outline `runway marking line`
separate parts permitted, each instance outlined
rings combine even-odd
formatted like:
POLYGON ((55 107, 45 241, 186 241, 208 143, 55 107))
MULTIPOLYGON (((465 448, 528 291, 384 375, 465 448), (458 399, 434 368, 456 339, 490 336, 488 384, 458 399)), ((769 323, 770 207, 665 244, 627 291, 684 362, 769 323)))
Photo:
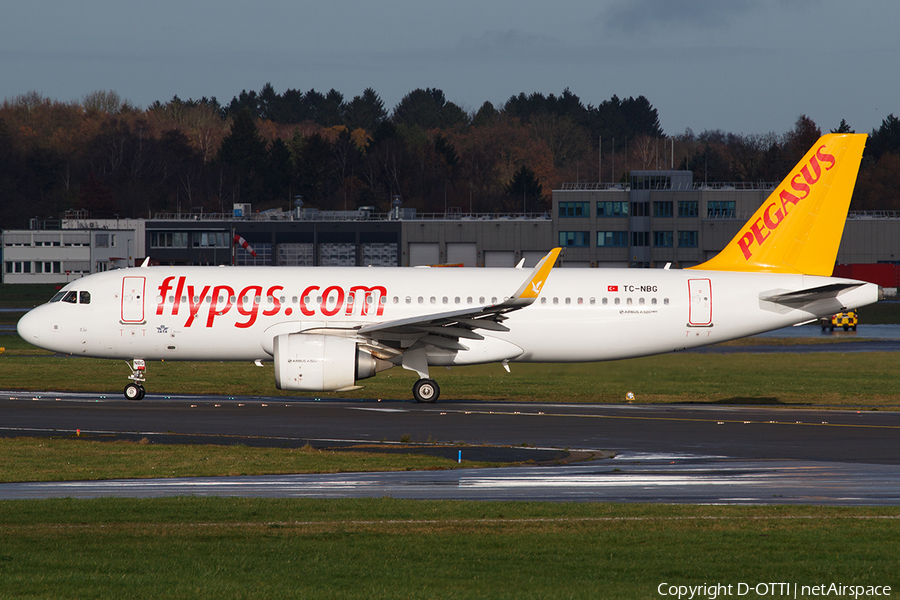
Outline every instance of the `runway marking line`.
POLYGON ((516 411, 512 412, 496 411, 486 411, 460 410, 458 411, 448 411, 470 414, 509 416, 543 416, 573 418, 608 419, 692 422, 722 424, 726 423, 743 424, 765 424, 788 425, 821 426, 884 429, 900 429, 900 425, 875 425, 844 423, 835 423, 823 422, 819 423, 775 421, 767 420, 752 421, 732 419, 721 420, 717 418, 712 419, 668 417, 630 416, 617 415, 550 413, 538 412, 531 413, 516 411))

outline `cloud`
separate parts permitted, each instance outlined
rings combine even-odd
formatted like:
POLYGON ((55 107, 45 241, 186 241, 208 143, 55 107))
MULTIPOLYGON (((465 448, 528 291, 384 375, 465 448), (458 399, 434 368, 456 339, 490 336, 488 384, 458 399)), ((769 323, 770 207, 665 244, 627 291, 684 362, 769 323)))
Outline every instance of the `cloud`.
POLYGON ((563 44, 552 38, 542 34, 522 31, 515 29, 506 30, 489 30, 477 35, 463 35, 454 47, 459 54, 469 54, 481 57, 491 57, 498 58, 539 56, 554 53, 562 48, 563 44))
POLYGON ((611 32, 616 31, 631 33, 637 31, 650 30, 672 26, 682 27, 687 24, 706 28, 711 26, 722 27, 728 26, 744 14, 760 8, 760 3, 749 0, 683 0, 676 2, 672 0, 616 0, 599 18, 605 29, 611 32))

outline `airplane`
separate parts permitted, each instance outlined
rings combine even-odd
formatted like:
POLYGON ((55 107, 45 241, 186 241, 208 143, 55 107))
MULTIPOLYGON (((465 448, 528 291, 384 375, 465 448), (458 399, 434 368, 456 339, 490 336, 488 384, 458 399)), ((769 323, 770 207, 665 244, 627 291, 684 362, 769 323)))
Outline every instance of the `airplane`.
POLYGON ((591 362, 653 355, 713 344, 805 322, 883 300, 883 290, 874 284, 831 276, 866 138, 865 134, 828 134, 820 138, 723 250, 705 263, 684 269, 552 269, 562 249, 552 249, 533 269, 501 268, 200 267, 143 266, 90 275, 66 285, 49 302, 28 312, 17 324, 18 334, 31 344, 60 353, 131 361, 125 397, 138 400, 145 395, 146 360, 273 361, 276 388, 300 392, 359 390, 357 383, 395 365, 419 374, 412 393, 417 402, 436 402, 441 390, 429 374, 430 367, 494 363, 541 362, 591 362))

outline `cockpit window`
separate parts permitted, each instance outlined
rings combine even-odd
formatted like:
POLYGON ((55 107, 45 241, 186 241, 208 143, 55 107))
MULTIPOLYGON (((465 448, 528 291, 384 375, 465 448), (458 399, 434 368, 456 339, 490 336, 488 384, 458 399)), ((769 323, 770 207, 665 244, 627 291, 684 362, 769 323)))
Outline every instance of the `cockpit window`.
POLYGON ((91 298, 90 292, 86 291, 83 291, 79 292, 79 303, 82 304, 90 304, 91 298))
POLYGON ((66 294, 67 293, 63 291, 59 291, 61 292, 57 292, 51 299, 50 302, 57 302, 61 300, 66 294))
POLYGON ((63 303, 64 302, 75 304, 77 303, 77 291, 68 291, 62 299, 63 303))

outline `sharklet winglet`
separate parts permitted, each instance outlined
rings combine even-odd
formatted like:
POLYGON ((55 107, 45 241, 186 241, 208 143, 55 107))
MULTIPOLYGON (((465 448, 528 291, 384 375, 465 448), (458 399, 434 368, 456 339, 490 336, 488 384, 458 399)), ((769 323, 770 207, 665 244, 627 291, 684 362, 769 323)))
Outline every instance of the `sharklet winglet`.
POLYGON ((544 284, 560 253, 563 248, 557 247, 550 251, 546 256, 541 259, 532 271, 529 277, 512 296, 510 301, 520 302, 524 300, 529 304, 533 302, 539 296, 544 284))

